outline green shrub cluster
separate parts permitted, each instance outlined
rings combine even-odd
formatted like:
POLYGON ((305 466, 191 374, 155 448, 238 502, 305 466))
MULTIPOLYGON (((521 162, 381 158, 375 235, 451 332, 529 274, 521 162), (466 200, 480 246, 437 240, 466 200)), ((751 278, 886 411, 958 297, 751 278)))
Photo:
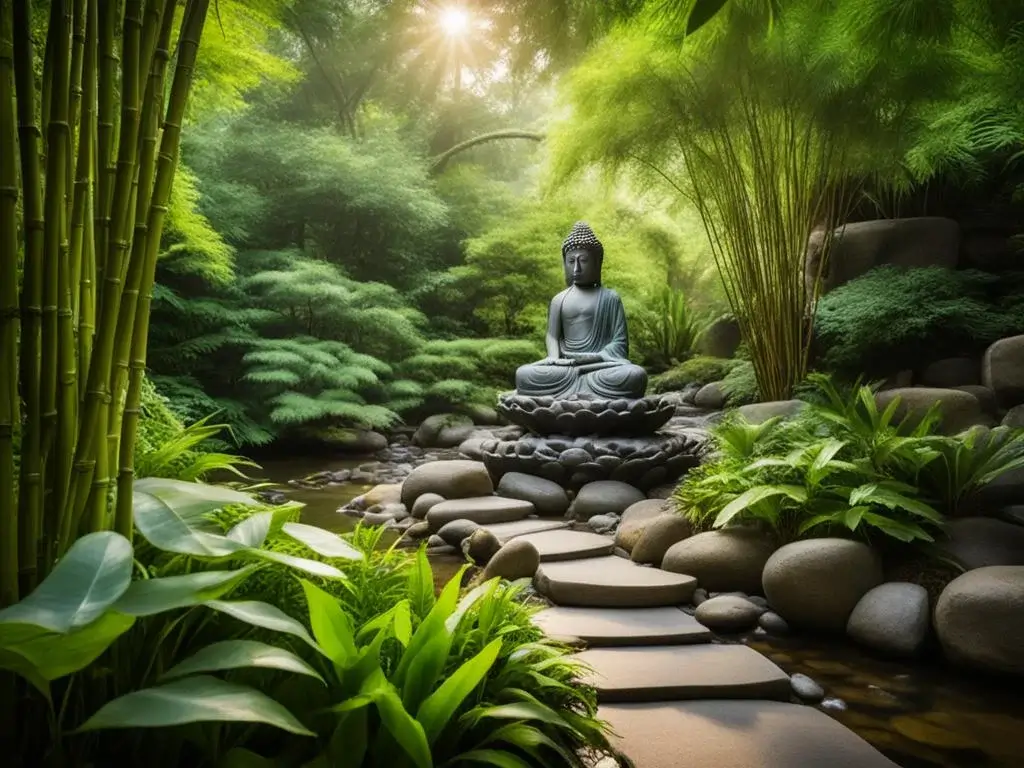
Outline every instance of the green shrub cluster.
POLYGON ((674 495, 681 509, 699 531, 737 524, 763 525, 783 543, 806 536, 847 535, 902 542, 931 542, 946 518, 960 514, 973 493, 1005 472, 1024 465, 1024 431, 998 428, 989 432, 974 430, 951 438, 935 434, 940 417, 936 406, 913 426, 909 418, 898 424, 894 420, 898 399, 879 412, 870 386, 855 386, 848 395, 839 391, 825 375, 812 374, 808 383, 817 388, 817 396, 797 416, 786 420, 777 417, 754 426, 734 414, 714 428, 715 458, 688 474, 674 495))
POLYGON ((998 276, 972 270, 956 271, 935 267, 912 269, 883 265, 821 297, 815 317, 815 336, 818 368, 852 377, 861 374, 883 377, 902 369, 915 368, 944 357, 981 354, 984 348, 999 338, 1024 332, 1024 304, 1018 296, 1019 278, 998 276))
POLYGON ((758 402, 759 396, 757 381, 753 365, 749 360, 737 360, 734 366, 721 381, 722 389, 726 396, 726 405, 732 407, 758 402))
POLYGON ((653 393, 662 393, 681 390, 690 384, 705 384, 722 380, 741 362, 736 360, 710 357, 706 356, 695 356, 661 374, 651 377, 649 387, 653 393))

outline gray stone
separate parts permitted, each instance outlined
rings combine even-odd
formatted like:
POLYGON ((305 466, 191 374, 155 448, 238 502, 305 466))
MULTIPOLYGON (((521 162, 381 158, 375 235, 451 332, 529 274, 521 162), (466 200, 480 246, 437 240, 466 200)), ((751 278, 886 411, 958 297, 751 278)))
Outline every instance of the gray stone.
POLYGON ((485 426, 495 426, 501 424, 501 418, 495 409, 489 406, 471 403, 462 406, 462 410, 471 418, 474 424, 485 426))
POLYGON ((482 579, 486 581, 492 578, 499 577, 510 580, 533 577, 537 571, 540 564, 540 556, 533 544, 528 541, 517 539, 513 539, 502 546, 492 558, 484 569, 482 579))
POLYGON ((645 499, 644 494, 636 488, 623 482, 609 480, 589 483, 582 487, 573 502, 569 510, 569 515, 578 521, 585 521, 596 515, 607 514, 621 514, 632 505, 645 499))
POLYGON ((1002 520, 985 517, 966 517, 948 521, 946 525, 947 539, 939 541, 939 546, 967 570, 998 565, 1024 565, 1024 528, 1002 520))
POLYGON ((466 519, 482 524, 497 523, 520 520, 533 513, 535 508, 529 502, 513 499, 507 499, 495 496, 486 496, 475 498, 468 498, 449 500, 438 504, 431 508, 426 518, 434 531, 451 520, 466 519))
MULTIPOLYGON (((821 277, 821 292, 825 293, 881 265, 889 264, 905 267, 923 267, 936 266, 952 269, 956 267, 959 255, 960 231, 958 223, 952 219, 935 217, 918 217, 914 218, 874 220, 847 224, 835 230, 824 273, 821 277)), ((805 279, 810 289, 821 270, 821 258, 824 231, 816 230, 810 236, 807 249, 805 279)))
POLYGON ((1007 408, 1024 403, 1024 334, 998 340, 986 350, 982 364, 982 378, 983 384, 993 390, 1000 405, 1007 408))
POLYGON ((649 523, 655 519, 669 513, 673 508, 672 503, 659 499, 648 499, 631 504, 622 514, 616 534, 616 545, 626 550, 631 551, 649 523))
POLYGON ((750 593, 761 591, 762 575, 765 566, 775 547, 764 533, 753 529, 733 528, 701 533, 674 544, 665 554, 661 566, 665 570, 693 575, 702 586, 711 591, 727 591, 738 590, 750 593))
POLYGON ((535 582, 538 591, 560 605, 604 607, 652 607, 682 605, 692 597, 696 582, 692 577, 667 573, 658 569, 643 567, 619 557, 609 556, 575 561, 544 563, 537 572, 535 582))
POLYGON ((958 357, 939 360, 928 365, 921 374, 920 382, 923 386, 941 388, 951 388, 969 385, 976 385, 980 383, 981 366, 977 359, 965 357, 958 357))
POLYGON ((737 410, 738 414, 750 424, 759 425, 772 418, 778 417, 787 418, 795 415, 806 407, 806 402, 800 400, 792 399, 791 400, 771 401, 740 406, 737 410))
POLYGON ((919 387, 894 388, 877 393, 875 399, 879 409, 885 409, 894 398, 900 398, 894 417, 895 423, 907 417, 908 425, 918 422, 931 407, 937 403, 942 420, 942 431, 946 434, 956 434, 972 426, 982 423, 985 419, 980 403, 976 397, 962 390, 919 387))
POLYGON ((698 391, 695 397, 695 403, 698 407, 711 410, 721 409, 725 404, 726 397, 720 382, 713 382, 705 385, 698 391))
POLYGON ((350 505, 358 509, 367 509, 378 505, 383 506, 387 504, 402 501, 402 484, 380 484, 375 486, 365 493, 355 498, 350 505))
POLYGON ((478 461, 483 461, 483 444, 492 438, 472 436, 466 439, 458 447, 458 451, 461 457, 471 460, 478 461))
POLYGON ((768 603, 767 599, 759 595, 747 595, 746 599, 758 606, 767 611, 770 607, 768 603))
POLYGON ((367 511, 362 517, 362 521, 365 525, 372 526, 376 526, 385 525, 395 519, 393 514, 382 512, 371 512, 367 511))
POLYGON ((659 565, 669 548, 692 534, 692 525, 688 519, 678 514, 668 514, 652 520, 645 527, 631 552, 631 559, 637 563, 659 565))
POLYGON ((882 569, 879 557, 864 543, 844 539, 822 538, 793 542, 778 549, 768 560, 764 568, 762 581, 765 594, 771 606, 792 625, 829 632, 842 632, 856 604, 869 590, 882 582, 882 569))
POLYGON ((875 587, 867 592, 856 605, 848 620, 847 635, 855 641, 871 649, 894 655, 909 656, 917 652, 925 641, 929 628, 929 607, 927 590, 920 585, 903 582, 890 582, 875 587))
POLYGON ((584 676, 584 681, 597 688, 598 701, 602 703, 725 698, 747 698, 788 700, 790 692, 789 678, 783 671, 761 654, 743 645, 713 644, 693 644, 682 646, 629 647, 589 649, 573 657, 593 672, 584 676))
POLYGON ((994 392, 986 386, 978 385, 965 385, 952 388, 972 395, 978 400, 983 413, 990 416, 996 415, 999 409, 998 403, 994 392))
POLYGON ((806 701, 815 702, 821 701, 825 696, 825 691, 818 683, 808 676, 802 673, 798 673, 791 676, 790 682, 793 693, 799 698, 806 701))
POLYGON ((406 478, 401 487, 401 502, 410 508, 419 497, 428 493, 435 493, 449 500, 490 495, 493 491, 493 483, 484 464, 466 460, 452 460, 448 461, 433 461, 419 466, 406 478))
POLYGON ((390 514, 395 521, 402 521, 410 516, 406 506, 400 503, 392 503, 384 506, 382 510, 383 514, 390 514))
POLYGON ((500 395, 498 407, 504 417, 530 431, 542 435, 592 436, 597 435, 632 435, 637 436, 653 434, 675 415, 675 403, 662 397, 607 399, 571 396, 565 399, 558 399, 522 396, 515 393, 500 395))
POLYGON ((502 545, 493 533, 483 528, 479 528, 461 541, 461 548, 464 554, 478 565, 485 565, 498 552, 502 545))
POLYGON ((415 540, 425 538, 430 535, 429 524, 424 521, 420 521, 415 523, 406 529, 404 536, 409 539, 413 539, 415 540))
POLYGON ((597 715, 608 722, 614 734, 613 741, 616 750, 626 754, 637 768, 900 768, 858 735, 834 719, 812 707, 774 701, 720 700, 664 702, 644 704, 603 705, 597 715))
POLYGON ((756 623, 763 610, 743 597, 731 596, 719 596, 710 598, 700 604, 697 608, 695 616, 698 621, 713 630, 727 632, 739 632, 752 628, 756 623))
POLYGON ((596 515, 587 520, 587 524, 594 533, 609 533, 614 531, 620 519, 614 515, 596 515))
POLYGON ((733 317, 723 317, 712 322, 701 336, 697 343, 697 349, 701 355, 718 358, 733 358, 742 340, 738 322, 733 317))
POLYGON ((462 425, 448 426, 442 428, 435 438, 434 443, 437 447, 444 448, 456 448, 472 438, 477 431, 475 426, 471 424, 462 425))
POLYGON ((521 535, 514 540, 528 541, 534 545, 539 553, 542 562, 573 560, 610 555, 613 547, 613 541, 610 537, 584 531, 562 530, 553 530, 521 535))
POLYGON ((1017 429, 1024 428, 1024 405, 1017 405, 1008 410, 1001 421, 1001 425, 1007 427, 1017 429))
POLYGON ((428 546, 426 550, 427 555, 436 557, 437 556, 442 556, 455 555, 459 553, 459 549, 450 545, 444 544, 439 546, 428 546))
MULTIPOLYGON (((473 427, 472 421, 467 415, 449 413, 432 415, 424 420, 417 429, 412 438, 414 444, 421 447, 439 447, 440 443, 438 439, 446 428, 457 427, 473 427)), ((450 446, 458 445, 465 437, 450 446)))
POLYGON ((425 519, 427 512, 434 506, 446 500, 443 496, 435 493, 427 493, 418 497, 412 507, 412 516, 418 519, 425 519))
POLYGON ((435 548, 449 546, 445 540, 438 535, 434 534, 434 535, 429 536, 426 543, 428 548, 435 548))
POLYGON ((787 635, 790 631, 788 623, 778 614, 772 611, 763 612, 757 621, 760 628, 764 629, 766 633, 777 636, 787 635))
POLYGON ((842 712, 848 709, 846 702, 840 698, 834 697, 827 697, 820 702, 821 708, 827 711, 838 712, 842 712))
MULTIPOLYGON (((480 525, 474 521, 467 519, 457 519, 446 523, 437 530, 437 535, 447 544, 454 546, 459 547, 464 539, 468 538, 475 531, 480 528, 480 525)), ((428 529, 430 526, 428 522, 428 529)))
POLYGON ((1024 566, 992 566, 967 572, 950 582, 940 595, 935 608, 934 625, 945 654, 951 661, 980 669, 1020 676, 1024 675, 1024 655, 1020 652, 1024 645, 1024 566))
POLYGON ((694 592, 692 599, 692 603, 695 607, 699 607, 704 602, 710 599, 707 590, 702 587, 698 587, 694 592))
POLYGON ((592 648, 603 647, 661 645, 678 645, 708 642, 712 636, 709 630, 691 617, 674 607, 638 609, 632 608, 593 608, 556 606, 540 612, 534 616, 534 622, 550 636, 561 637, 570 635, 579 638, 592 648))
POLYGON ((516 472, 510 472, 502 476, 497 488, 497 494, 501 496, 528 501, 532 503, 540 515, 559 516, 564 515, 569 506, 569 499, 567 493, 560 485, 544 478, 516 472))
POLYGON ((500 541, 505 542, 522 535, 544 531, 562 530, 570 527, 566 521, 558 520, 529 518, 515 521, 490 524, 484 526, 493 533, 500 541))

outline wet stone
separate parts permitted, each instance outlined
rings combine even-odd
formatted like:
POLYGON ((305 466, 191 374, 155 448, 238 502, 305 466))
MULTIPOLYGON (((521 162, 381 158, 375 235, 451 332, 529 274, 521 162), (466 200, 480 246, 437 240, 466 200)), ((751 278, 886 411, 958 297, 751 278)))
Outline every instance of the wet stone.
POLYGON ((801 673, 798 673, 791 676, 790 683, 793 693, 801 699, 806 701, 817 702, 821 701, 825 696, 825 691, 818 683, 808 676, 801 673))

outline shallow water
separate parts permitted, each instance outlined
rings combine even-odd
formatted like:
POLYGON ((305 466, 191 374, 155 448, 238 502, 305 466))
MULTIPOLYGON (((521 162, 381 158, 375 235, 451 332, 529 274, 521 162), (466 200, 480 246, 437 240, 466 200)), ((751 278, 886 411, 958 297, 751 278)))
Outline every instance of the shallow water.
MULTIPOLYGON (((765 654, 789 674, 801 672, 815 679, 826 691, 826 695, 844 700, 846 710, 826 712, 855 731, 903 768, 1024 768, 1024 685, 942 666, 937 660, 908 663, 878 659, 853 646, 801 636, 786 638, 753 636, 748 644, 765 654)), ((279 484, 288 497, 306 504, 301 517, 306 522, 339 532, 353 529, 356 520, 335 511, 370 487, 347 483, 311 491, 286 484, 321 471, 354 468, 360 460, 311 458, 265 460, 258 476, 279 484)), ((439 585, 455 572, 461 559, 447 556, 434 562, 435 577, 439 585)))

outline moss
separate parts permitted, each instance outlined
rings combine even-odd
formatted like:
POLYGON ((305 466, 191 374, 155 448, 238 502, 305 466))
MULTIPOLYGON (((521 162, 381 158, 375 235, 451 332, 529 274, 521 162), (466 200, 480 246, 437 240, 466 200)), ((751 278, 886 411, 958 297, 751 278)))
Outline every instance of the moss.
POLYGON ((705 384, 723 380, 729 372, 742 362, 737 360, 702 356, 696 356, 665 372, 651 378, 650 383, 651 392, 660 393, 679 390, 692 383, 705 384))
POLYGON ((726 405, 732 407, 759 402, 759 392, 755 373, 752 363, 748 360, 741 360, 725 375, 721 383, 722 389, 726 396, 726 405))

